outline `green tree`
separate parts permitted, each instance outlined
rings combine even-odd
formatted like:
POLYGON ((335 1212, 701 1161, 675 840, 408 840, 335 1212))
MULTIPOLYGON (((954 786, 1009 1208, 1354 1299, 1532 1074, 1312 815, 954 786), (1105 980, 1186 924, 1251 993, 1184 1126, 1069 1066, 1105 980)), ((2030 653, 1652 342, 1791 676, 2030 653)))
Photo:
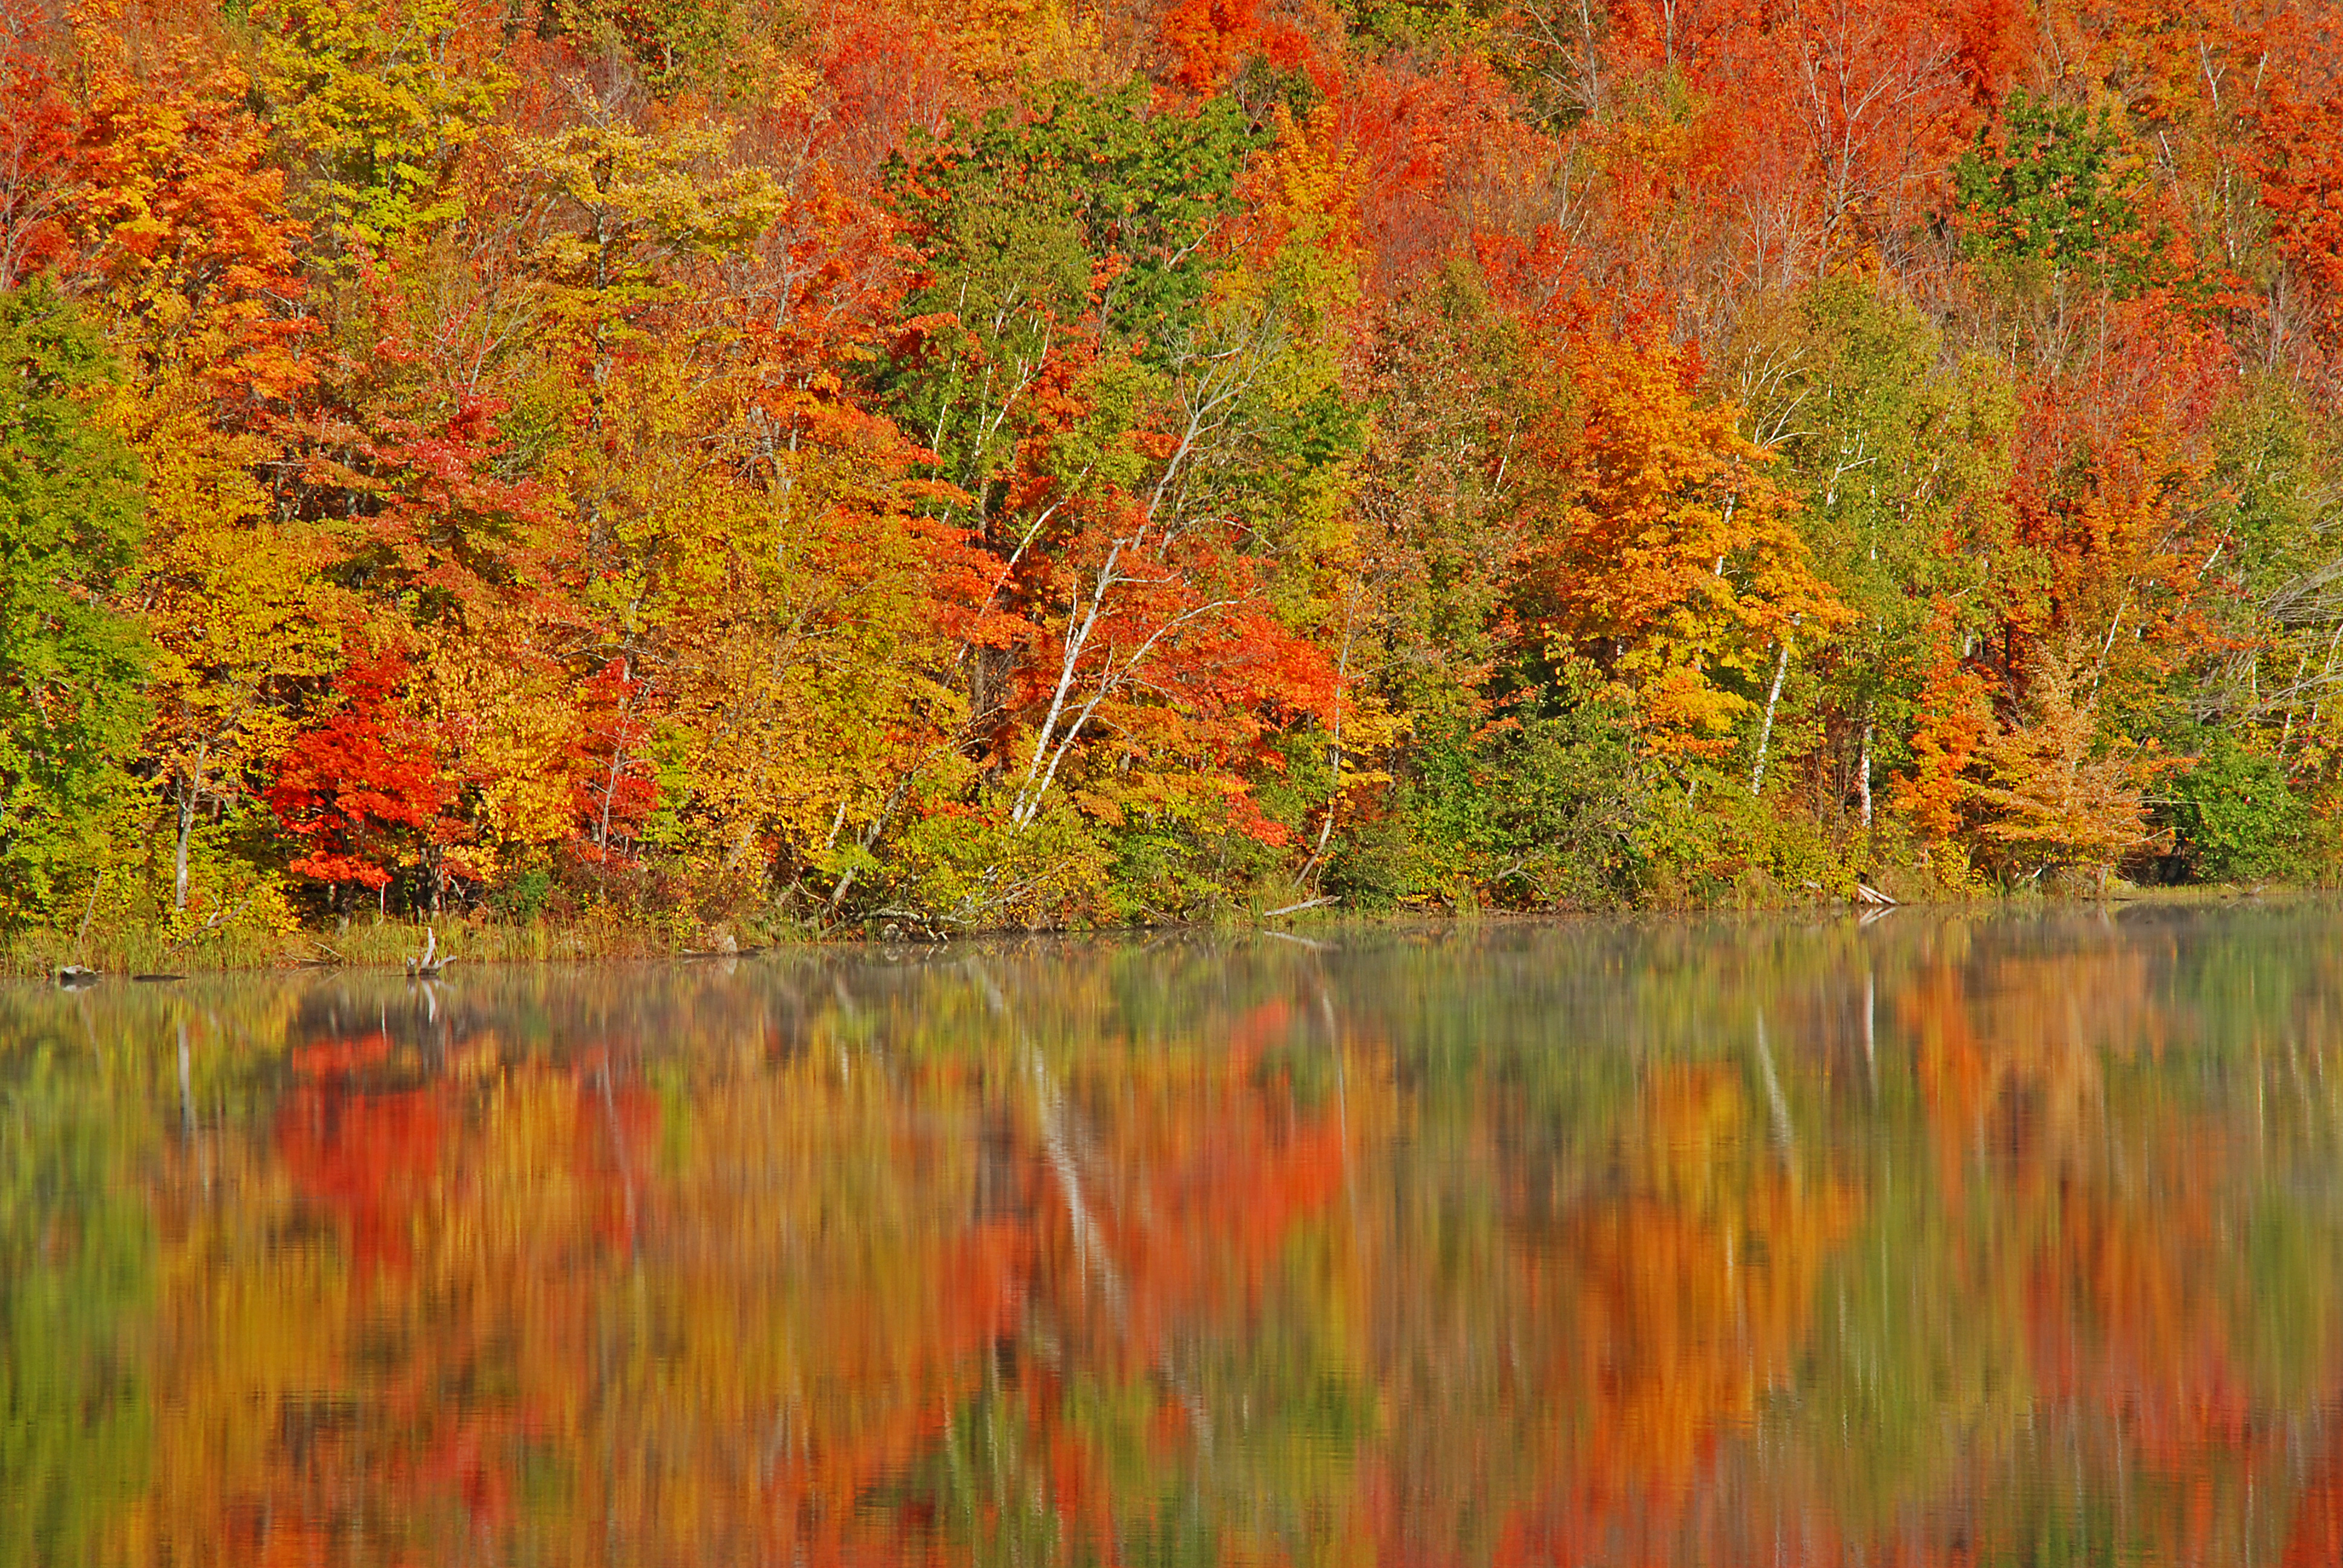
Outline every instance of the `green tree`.
POLYGON ((2194 765, 2174 780, 2162 812, 2177 836, 2177 847, 2194 878, 2210 881, 2251 880, 2284 877, 2300 868, 2311 823, 2308 807, 2290 788, 2284 766, 2275 758, 2248 749, 2232 731, 2209 730, 2194 765))
POLYGON ((926 264, 908 314, 929 332, 921 352, 887 379, 901 424, 928 440, 943 462, 942 476, 969 492, 985 517, 1003 504, 1020 439, 1067 412, 1070 377, 1087 408, 1086 431, 1056 444, 1053 477, 1077 490, 1100 481, 1137 486, 1147 466, 1126 437, 1159 389, 1155 377, 1187 347, 1223 260, 1208 242, 1234 206, 1235 179, 1252 140, 1232 101, 1215 98, 1192 115, 1146 109, 1143 85, 1101 95, 1063 87, 1043 95, 1027 120, 997 110, 980 122, 958 121, 944 140, 896 161, 890 195, 926 264))
POLYGON ((1458 896, 1468 882, 1489 902, 1510 907, 1604 907, 1632 899, 1642 869, 1632 829, 1652 806, 1650 770, 1637 752, 1631 714, 1619 693, 1595 689, 1584 671, 1564 671, 1544 712, 1511 718, 1473 735, 1453 721, 1434 720, 1417 737, 1396 799, 1395 826, 1408 839, 1408 851, 1395 857, 1383 824, 1369 824, 1337 865, 1331 883, 1371 907, 1410 897, 1458 896))
POLYGON ((1991 540, 2004 523, 2014 410, 2007 387, 1990 365, 1953 356, 1920 310, 1853 277, 1831 277, 1816 282, 1748 333, 1730 367, 1732 392, 1745 403, 1748 434, 1781 457, 1804 501, 1798 525, 1818 572, 1855 614, 1827 652, 1819 680, 1793 689, 1783 712, 1782 778, 1792 777, 1799 734, 1811 734, 1817 811, 1873 825, 1875 797, 1887 777, 1908 762, 1906 740, 1920 705, 1933 618, 1946 602, 1976 605, 1980 569, 1973 555, 1945 548, 1947 538, 1991 540))
POLYGON ((1953 181, 1964 248, 1973 259, 2016 269, 2077 274, 2126 296, 2153 285, 2168 266, 2171 237, 2144 214, 2148 177, 2146 159, 2130 148, 2110 109, 2090 112, 2035 98, 2021 90, 2013 91, 1997 119, 1981 127, 1972 148, 1954 164, 1953 181))
MULTIPOLYGON (((2333 699, 2343 647, 2343 569, 2331 543, 2343 497, 2343 449, 2336 440, 2335 417, 2290 376, 2265 371, 2242 377, 2213 417, 2213 467, 2203 507, 2211 539, 2206 577, 2221 636, 2207 639, 2187 718, 2221 726, 2295 773, 2316 773, 2334 753, 2333 699)), ((2179 754, 2200 749, 2185 728, 2169 739, 2179 754)))
POLYGON ((93 403, 116 375, 98 338, 47 282, 37 281, 0 296, 0 921, 22 920, 45 909, 66 870, 86 853, 107 806, 125 783, 118 765, 140 734, 146 640, 137 625, 108 604, 133 565, 144 515, 137 460, 93 403))

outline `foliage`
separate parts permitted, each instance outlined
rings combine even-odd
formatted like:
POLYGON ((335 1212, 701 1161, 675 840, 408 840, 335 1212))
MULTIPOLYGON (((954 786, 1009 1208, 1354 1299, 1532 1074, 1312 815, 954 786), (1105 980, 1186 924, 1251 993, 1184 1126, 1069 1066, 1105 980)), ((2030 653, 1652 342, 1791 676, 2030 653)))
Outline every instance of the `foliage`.
POLYGON ((917 818, 906 825, 891 846, 899 879, 894 900, 873 913, 872 921, 945 933, 995 928, 1041 928, 1068 917, 1095 919, 1102 913, 1111 854, 1096 831, 1071 809, 1058 803, 1029 822, 1016 822, 995 802, 990 809, 950 809, 917 818))
POLYGON ((97 334, 48 283, 38 279, 0 295, 0 921, 15 922, 42 912, 70 870, 98 852, 143 717, 142 679, 147 649, 145 629, 119 600, 136 565, 144 507, 136 457, 105 420, 98 398, 114 376, 97 334))
POLYGON ((2151 18, 2135 6, 1859 0, 1822 7, 1161 4, 1125 14, 1058 3, 400 0, 360 11, 296 0, 211 9, 160 0, 0 15, 0 285, 12 299, 70 300, 96 356, 69 401, 95 443, 127 448, 146 527, 81 528, 80 563, 23 568, 7 591, 46 596, 94 685, 1 730, 8 915, 213 943, 373 891, 380 915, 601 909, 661 931, 1188 919, 1310 903, 1504 905, 1836 898, 1862 877, 1962 892, 2123 862, 2137 759, 2237 749, 2281 769, 2268 825, 2314 878, 2336 837, 2294 821, 2343 798, 2343 436, 2332 5, 2151 18))
POLYGON ((377 893, 387 887, 402 858, 440 827, 438 813, 446 795, 430 747, 399 710, 405 662, 394 653, 349 665, 335 681, 342 705, 319 726, 297 735, 280 762, 267 798, 284 827, 304 849, 287 867, 295 873, 331 886, 338 906, 340 886, 351 883, 377 893))
POLYGON ((1543 538, 1528 563, 1522 613, 1536 618, 1557 655, 1587 662, 1630 699, 1648 748, 1663 758, 1718 756, 1756 705, 1745 692, 1803 637, 1810 645, 1825 640, 1849 615, 1835 595, 1811 573, 1806 545, 1792 525, 1791 499, 1771 475, 1766 455, 1736 433, 1736 411, 1725 405, 1700 406, 1686 389, 1683 365, 1674 354, 1626 341, 1594 341, 1574 355, 1568 372, 1577 428, 1541 429, 1532 454, 1553 464, 1537 477, 1559 516, 1532 525, 1543 538))
POLYGON ((2298 873, 2309 847, 2312 821, 2309 806, 2292 791, 2284 765, 2277 759, 2247 751, 2229 735, 2217 731, 2207 738, 2202 749, 2161 788, 2167 799, 2157 813, 2177 836, 2176 851, 2184 857, 2193 875, 2206 881, 2230 882, 2285 879, 2298 873))
POLYGON ((1983 840, 2015 864, 2036 860, 2031 876, 2050 866, 2084 866, 2103 875, 2116 864, 2156 840, 2147 823, 2140 759, 2102 747, 2094 721, 2093 673, 2084 668, 2073 645, 2062 653, 2044 656, 2023 719, 2000 728, 1982 742, 1976 753, 1981 779, 1971 788, 1983 818, 1978 830, 1983 840))
POLYGON ((463 0, 412 0, 370 12, 308 0, 259 0, 251 16, 260 32, 258 85, 272 102, 274 122, 298 160, 310 166, 304 197, 318 233, 347 256, 381 256, 403 247, 414 232, 444 222, 458 211, 446 189, 456 161, 494 107, 508 73, 490 45, 489 13, 463 0))
POLYGON ((1433 898, 1456 904, 1536 908, 1599 908, 1629 901, 1644 890, 1637 831, 1652 809, 1650 769, 1638 754, 1627 705, 1582 678, 1554 710, 1508 718, 1473 734, 1453 729, 1440 742, 1421 735, 1413 765, 1395 788, 1387 818, 1360 829, 1361 840, 1334 861, 1329 883, 1370 908, 1433 898))
POLYGON ((2145 208, 2148 178, 2143 157, 2126 146, 2109 106, 2091 111, 2035 97, 2021 88, 2011 92, 1996 120, 1979 128, 1975 144, 1953 166, 1953 185, 1964 246, 1974 256, 2006 266, 2036 265, 2055 275, 2070 272, 2123 292, 2137 292, 2171 266, 2160 236, 2151 229, 2145 208))

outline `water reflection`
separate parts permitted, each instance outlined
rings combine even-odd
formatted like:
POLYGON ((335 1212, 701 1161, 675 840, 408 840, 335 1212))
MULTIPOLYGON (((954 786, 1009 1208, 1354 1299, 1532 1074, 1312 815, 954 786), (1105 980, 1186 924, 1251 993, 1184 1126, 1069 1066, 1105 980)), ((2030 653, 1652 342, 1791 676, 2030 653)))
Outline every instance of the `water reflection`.
POLYGON ((1365 933, 1319 948, 1256 938, 773 957, 674 968, 476 972, 433 986, 347 974, 0 995, 0 1557, 35 1563, 387 1564, 1176 1561, 1634 1563, 2333 1563, 2343 1561, 2343 917, 2292 907, 1666 927, 1580 924, 1365 933))

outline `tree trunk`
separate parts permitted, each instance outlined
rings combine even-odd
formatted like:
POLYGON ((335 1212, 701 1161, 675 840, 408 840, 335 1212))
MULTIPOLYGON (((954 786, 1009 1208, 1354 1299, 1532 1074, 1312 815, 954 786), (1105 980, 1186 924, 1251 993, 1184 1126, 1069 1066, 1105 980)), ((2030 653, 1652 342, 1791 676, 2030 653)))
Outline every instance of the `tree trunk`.
POLYGON ((187 904, 190 840, 196 803, 200 794, 203 770, 208 748, 199 748, 195 763, 182 777, 178 808, 178 828, 176 849, 174 909, 183 912, 187 904))
POLYGON ((174 911, 184 911, 187 904, 189 845, 194 814, 194 792, 183 778, 178 802, 178 821, 175 858, 174 911))
POLYGON ((1760 793, 1777 705, 1785 677, 1791 648, 1790 638, 1785 636, 1780 640, 1779 652, 1763 719, 1751 783, 1753 798, 1760 793))
POLYGON ((1867 723, 1864 731, 1860 753, 1858 783, 1862 826, 1867 833, 1872 827, 1874 808, 1871 780, 1874 726, 1867 723))
POLYGON ((1342 695, 1347 680, 1348 661, 1352 646, 1353 618, 1346 612, 1344 637, 1338 662, 1332 728, 1328 749, 1332 779, 1326 810, 1313 849, 1300 876, 1305 882, 1326 854, 1338 809, 1343 754, 1342 745, 1342 695))

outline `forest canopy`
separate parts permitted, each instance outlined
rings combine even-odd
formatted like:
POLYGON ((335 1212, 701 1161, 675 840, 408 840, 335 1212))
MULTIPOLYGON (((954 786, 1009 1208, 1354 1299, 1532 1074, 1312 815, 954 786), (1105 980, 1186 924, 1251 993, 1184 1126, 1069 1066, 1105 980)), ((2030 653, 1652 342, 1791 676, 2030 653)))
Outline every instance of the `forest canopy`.
POLYGON ((1170 920, 1274 906, 1555 908, 2066 885, 2321 875, 2342 801, 2343 10, 2328 0, 2157 10, 2117 0, 1634 0, 1387 5, 1282 0, 719 2, 0 3, 0 924, 148 923, 186 942, 354 913, 638 916, 699 933, 886 926, 925 931, 1170 920))

